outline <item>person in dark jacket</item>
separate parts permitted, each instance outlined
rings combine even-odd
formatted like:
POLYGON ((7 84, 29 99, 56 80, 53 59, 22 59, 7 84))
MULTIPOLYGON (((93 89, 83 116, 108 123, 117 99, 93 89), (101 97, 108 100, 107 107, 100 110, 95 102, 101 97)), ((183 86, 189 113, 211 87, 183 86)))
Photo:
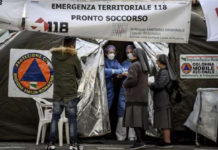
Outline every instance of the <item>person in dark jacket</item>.
POLYGON ((77 92, 78 88, 77 79, 80 79, 82 76, 82 70, 80 61, 77 55, 77 51, 75 49, 75 38, 69 37, 65 37, 64 41, 64 45, 63 47, 53 48, 51 49, 52 55, 52 63, 54 70, 54 95, 53 110, 51 126, 50 131, 50 142, 47 148, 48 149, 55 149, 56 136, 58 124, 58 122, 62 113, 64 108, 65 108, 68 118, 69 124, 70 144, 71 144, 69 149, 74 150, 78 150, 79 148, 78 144, 77 143, 77 102, 78 104, 77 92))
POLYGON ((137 139, 134 143, 130 148, 133 149, 137 149, 141 148, 145 146, 145 144, 142 139, 143 136, 149 125, 148 121, 148 117, 149 117, 147 108, 148 98, 148 77, 149 67, 146 54, 145 53, 142 49, 133 49, 133 57, 131 58, 132 62, 132 63, 128 71, 127 79, 124 81, 123 85, 125 89, 126 106, 124 118, 124 126, 127 127, 134 128, 136 135, 137 139))
POLYGON ((172 127, 171 118, 171 109, 170 94, 167 89, 167 87, 170 83, 170 81, 175 80, 175 73, 174 75, 172 71, 170 71, 171 67, 169 63, 168 59, 166 55, 162 54, 157 57, 157 64, 160 69, 156 76, 155 77, 155 82, 151 84, 149 82, 150 87, 154 92, 153 98, 154 102, 154 127, 162 130, 163 134, 163 141, 162 141, 156 145, 160 146, 169 147, 171 146, 171 140, 170 136, 171 132, 170 131, 172 127))

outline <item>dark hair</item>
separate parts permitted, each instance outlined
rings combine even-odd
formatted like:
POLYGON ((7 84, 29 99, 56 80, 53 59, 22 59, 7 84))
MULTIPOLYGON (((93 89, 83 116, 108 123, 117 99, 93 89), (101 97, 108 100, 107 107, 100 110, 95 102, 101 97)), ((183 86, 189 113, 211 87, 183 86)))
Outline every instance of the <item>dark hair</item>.
POLYGON ((166 65, 167 65, 167 59, 166 61, 167 57, 165 54, 162 54, 157 56, 157 62, 158 60, 161 64, 166 65))
POLYGON ((73 45, 74 45, 74 48, 76 43, 76 38, 75 37, 71 37, 67 36, 64 38, 64 47, 69 47, 73 45))

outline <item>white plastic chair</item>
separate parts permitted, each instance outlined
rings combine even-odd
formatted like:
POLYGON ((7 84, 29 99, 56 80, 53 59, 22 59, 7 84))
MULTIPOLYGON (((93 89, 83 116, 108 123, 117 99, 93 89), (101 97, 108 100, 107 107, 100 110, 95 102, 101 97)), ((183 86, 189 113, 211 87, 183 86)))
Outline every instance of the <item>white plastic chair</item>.
MULTIPOLYGON (((38 110, 39 118, 38 132, 37 135, 36 145, 40 144, 39 143, 41 132, 42 134, 41 139, 41 143, 44 143, 46 131, 47 129, 47 124, 50 123, 51 123, 52 115, 52 111, 53 107, 52 103, 47 101, 47 100, 40 98, 35 97, 33 98, 36 102, 36 105, 38 110)), ((64 109, 62 115, 61 113, 61 118, 59 119, 58 126, 59 142, 59 146, 63 146, 63 124, 65 123, 66 132, 66 136, 67 144, 69 144, 70 143, 69 138, 69 127, 68 120, 65 116, 65 111, 64 109)))
POLYGON ((59 119, 58 126, 59 140, 59 146, 63 146, 63 125, 65 122, 65 131, 67 144, 71 143, 70 142, 69 137, 69 127, 68 118, 65 117, 65 110, 64 108, 62 115, 61 113, 61 118, 59 119))

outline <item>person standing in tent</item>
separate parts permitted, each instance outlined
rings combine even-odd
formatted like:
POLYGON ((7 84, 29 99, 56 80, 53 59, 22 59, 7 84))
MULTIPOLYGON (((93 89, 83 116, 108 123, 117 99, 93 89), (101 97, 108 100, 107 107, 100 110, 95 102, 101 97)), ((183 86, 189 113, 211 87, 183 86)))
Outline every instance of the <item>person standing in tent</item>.
POLYGON ((148 100, 148 91, 149 89, 147 85, 148 85, 148 74, 150 71, 146 54, 145 53, 142 49, 137 48, 133 50, 132 63, 128 71, 127 79, 124 81, 123 85, 125 89, 126 106, 124 118, 124 126, 127 127, 134 128, 136 135, 137 139, 134 143, 130 148, 131 149, 139 149, 145 146, 145 144, 143 141, 143 137, 145 133, 145 130, 147 130, 149 126, 149 119, 148 121, 149 116, 147 108, 148 100))
MULTIPOLYGON (((127 134, 127 130, 124 126, 123 128, 123 118, 125 111, 125 102, 124 89, 125 88, 121 87, 119 95, 118 106, 118 121, 116 131, 117 140, 120 141, 124 141, 126 138, 127 134)), ((132 64, 131 59, 133 57, 132 53, 133 53, 134 46, 132 45, 127 45, 127 46, 125 50, 127 58, 122 64, 123 68, 124 68, 125 72, 128 72, 128 70, 131 64, 132 64)), ((130 141, 134 141, 136 139, 134 129, 129 127, 128 138, 130 141)), ((125 78, 126 80, 126 76, 123 77, 125 77, 122 82, 122 85, 125 78)), ((124 73, 124 75, 128 75, 126 74, 124 73)))
POLYGON ((114 87, 113 80, 117 75, 121 75, 123 73, 123 69, 119 62, 115 59, 116 53, 116 49, 114 45, 108 45, 104 50, 105 57, 104 62, 105 68, 104 68, 106 80, 107 95, 108 99, 108 103, 109 111, 111 107, 113 102, 114 96, 114 87))
POLYGON ((52 63, 54 70, 54 95, 53 110, 51 126, 50 131, 50 142, 48 146, 47 147, 48 150, 53 150, 55 149, 55 145, 57 133, 58 122, 62 113, 64 109, 65 108, 69 123, 70 146, 69 149, 72 150, 79 150, 79 147, 77 143, 77 105, 78 101, 77 94, 78 85, 76 80, 82 78, 82 70, 80 61, 77 55, 77 51, 75 49, 75 38, 71 37, 65 37, 64 42, 64 47, 53 48, 51 49, 52 57, 52 63))
POLYGON ((175 73, 173 71, 166 55, 162 54, 157 57, 157 64, 160 69, 156 76, 155 77, 155 82, 153 83, 149 83, 150 88, 154 91, 153 99, 154 101, 154 127, 162 130, 163 134, 163 139, 160 143, 156 144, 159 146, 168 147, 172 147, 171 144, 171 140, 170 136, 171 132, 170 130, 172 127, 171 117, 172 109, 171 111, 170 92, 169 93, 172 83, 171 81, 175 81, 176 79, 175 73))

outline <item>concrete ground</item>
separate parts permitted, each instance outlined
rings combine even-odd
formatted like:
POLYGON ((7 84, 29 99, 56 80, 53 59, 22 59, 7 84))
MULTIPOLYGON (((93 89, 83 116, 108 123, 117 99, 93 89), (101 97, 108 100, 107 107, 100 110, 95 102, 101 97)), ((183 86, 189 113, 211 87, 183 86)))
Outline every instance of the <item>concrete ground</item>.
MULTIPOLYGON (((37 146, 33 143, 11 142, 0 142, 0 150, 44 150, 45 146, 45 144, 41 144, 37 146)), ((122 150, 129 149, 127 148, 131 145, 125 144, 115 144, 117 145, 109 144, 108 145, 102 144, 81 144, 81 150, 122 150)), ((172 149, 171 147, 171 150, 218 150, 218 147, 199 147, 183 145, 174 145, 172 149)), ((142 150, 159 150, 162 149, 154 146, 155 145, 150 145, 148 146, 150 147, 141 149, 142 150)), ((56 149, 59 150, 68 150, 68 145, 65 145, 61 147, 57 146, 56 149)))

